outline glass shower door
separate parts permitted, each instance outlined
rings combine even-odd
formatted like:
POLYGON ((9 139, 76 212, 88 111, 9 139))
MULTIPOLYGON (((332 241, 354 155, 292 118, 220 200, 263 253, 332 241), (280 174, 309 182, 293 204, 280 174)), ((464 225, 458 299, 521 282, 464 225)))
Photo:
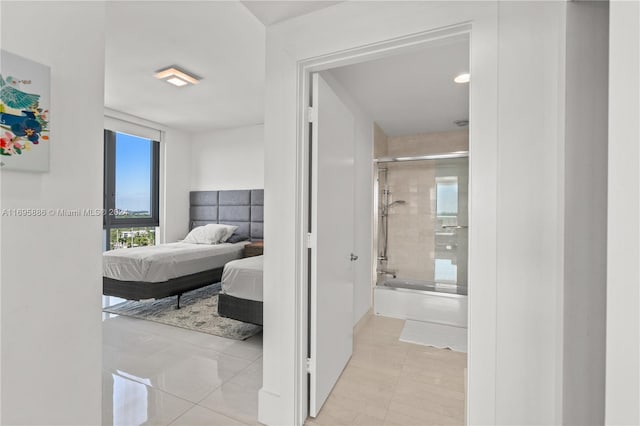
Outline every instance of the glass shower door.
POLYGON ((434 241, 434 278, 436 290, 466 295, 468 291, 467 281, 468 249, 468 158, 436 160, 435 193, 436 207, 434 241))

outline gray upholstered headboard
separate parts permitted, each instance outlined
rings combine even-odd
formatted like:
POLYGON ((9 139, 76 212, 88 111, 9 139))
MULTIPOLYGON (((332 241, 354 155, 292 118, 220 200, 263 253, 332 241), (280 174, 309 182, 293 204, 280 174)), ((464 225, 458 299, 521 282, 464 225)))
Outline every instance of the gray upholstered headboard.
POLYGON ((263 240, 263 210, 264 190, 260 189, 248 190, 204 191, 190 191, 190 218, 189 229, 206 224, 215 223, 234 225, 239 227, 236 233, 246 236, 253 240, 263 240))

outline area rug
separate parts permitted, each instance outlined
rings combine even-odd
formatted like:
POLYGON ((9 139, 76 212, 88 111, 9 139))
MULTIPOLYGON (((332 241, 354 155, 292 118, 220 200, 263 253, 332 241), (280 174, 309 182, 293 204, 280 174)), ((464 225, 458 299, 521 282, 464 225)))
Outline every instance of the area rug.
POLYGON ((176 309, 176 297, 170 297, 158 300, 148 301, 126 301, 103 309, 104 312, 147 320, 222 337, 239 340, 244 340, 260 332, 262 327, 218 316, 218 294, 221 288, 220 282, 184 294, 181 298, 181 309, 176 309))

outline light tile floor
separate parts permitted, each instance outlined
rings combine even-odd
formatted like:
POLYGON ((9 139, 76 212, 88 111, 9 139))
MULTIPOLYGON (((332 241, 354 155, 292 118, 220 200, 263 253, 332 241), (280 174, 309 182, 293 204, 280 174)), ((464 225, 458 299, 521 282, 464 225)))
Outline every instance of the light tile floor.
POLYGON ((142 320, 105 314, 103 324, 103 425, 231 425, 257 425, 258 390, 261 386, 262 376, 262 338, 260 334, 245 341, 237 341, 142 320))
POLYGON ((464 376, 467 354, 458 352, 402 342, 398 340, 404 324, 403 320, 374 316, 360 329, 355 338, 353 356, 317 418, 307 420, 307 426, 366 425, 370 426, 385 425, 464 425, 464 407, 465 401, 464 376))
MULTIPOLYGON (((105 314, 103 325, 103 425, 169 425, 186 426, 209 425, 257 425, 258 393, 262 380, 262 336, 258 335, 246 341, 236 341, 142 320, 105 314)), ((382 317, 371 317, 355 336, 353 356, 318 417, 307 422, 308 426, 369 425, 455 425, 464 423, 464 369, 466 365, 466 354, 406 343, 398 341, 404 321, 382 317)))

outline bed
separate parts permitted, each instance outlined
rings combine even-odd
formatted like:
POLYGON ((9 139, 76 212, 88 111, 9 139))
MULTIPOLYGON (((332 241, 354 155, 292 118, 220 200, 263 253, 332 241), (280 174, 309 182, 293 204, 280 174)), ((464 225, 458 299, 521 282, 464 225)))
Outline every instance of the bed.
POLYGON ((222 286, 218 302, 218 315, 230 318, 245 322, 262 325, 263 313, 263 255, 234 260, 225 265, 222 277, 221 286, 222 286))
POLYGON ((230 191, 198 191, 190 192, 190 212, 189 229, 209 224, 224 224, 237 226, 234 236, 236 240, 245 238, 244 242, 213 245, 174 243, 152 246, 108 251, 103 254, 103 294, 133 300, 156 299, 178 295, 177 306, 179 308, 180 297, 183 293, 221 281, 224 265, 230 261, 242 257, 242 247, 250 241, 262 240, 263 232, 263 190, 232 190, 230 191))

